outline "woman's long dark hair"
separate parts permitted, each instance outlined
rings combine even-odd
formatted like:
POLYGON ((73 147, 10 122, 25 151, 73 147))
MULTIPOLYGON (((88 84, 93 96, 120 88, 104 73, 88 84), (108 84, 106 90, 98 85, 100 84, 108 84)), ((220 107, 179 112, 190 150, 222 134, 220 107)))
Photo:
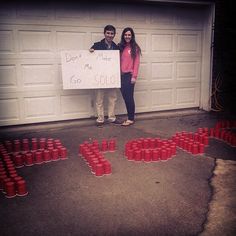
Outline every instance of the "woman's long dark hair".
POLYGON ((119 44, 119 47, 122 53, 126 45, 126 42, 124 38, 124 34, 128 31, 132 32, 131 33, 131 37, 132 35, 130 43, 131 51, 131 55, 132 59, 135 59, 138 52, 141 56, 141 49, 137 43, 135 39, 135 34, 132 28, 130 27, 126 27, 123 31, 121 36, 121 40, 119 44))

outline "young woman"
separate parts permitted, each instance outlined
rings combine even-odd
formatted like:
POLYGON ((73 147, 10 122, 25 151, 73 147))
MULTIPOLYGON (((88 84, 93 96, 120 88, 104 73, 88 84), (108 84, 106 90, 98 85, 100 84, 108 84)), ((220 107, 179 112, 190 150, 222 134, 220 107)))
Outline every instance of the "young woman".
POLYGON ((119 46, 121 54, 121 91, 126 107, 127 111, 128 119, 124 121, 121 125, 124 126, 129 126, 135 123, 135 118, 134 120, 135 111, 134 92, 134 88, 137 78, 140 61, 141 49, 137 43, 136 42, 135 38, 135 34, 132 28, 128 27, 123 30, 121 37, 121 40, 118 46, 119 46))

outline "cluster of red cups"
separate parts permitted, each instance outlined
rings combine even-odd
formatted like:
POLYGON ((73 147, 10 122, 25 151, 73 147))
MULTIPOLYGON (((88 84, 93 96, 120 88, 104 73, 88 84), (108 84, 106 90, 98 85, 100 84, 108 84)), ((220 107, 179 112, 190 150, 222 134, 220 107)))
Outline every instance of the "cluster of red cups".
POLYGON ((17 173, 16 169, 26 166, 32 166, 36 164, 41 164, 53 161, 63 160, 67 159, 67 149, 64 147, 59 139, 45 138, 33 138, 29 139, 21 139, 23 140, 16 139, 12 141, 7 140, 0 144, 0 189, 4 192, 6 197, 10 198, 16 196, 24 196, 28 194, 26 187, 26 183, 24 179, 17 173))
POLYGON ((215 127, 210 129, 210 137, 216 138, 226 142, 228 144, 234 147, 236 147, 236 133, 232 130, 236 128, 236 121, 223 120, 216 123, 215 127))
POLYGON ((183 150, 188 152, 194 155, 200 154, 204 154, 205 150, 205 146, 208 146, 209 144, 209 136, 208 132, 209 132, 207 127, 203 128, 198 128, 197 132, 193 133, 194 132, 185 132, 187 131, 177 132, 172 138, 172 139, 176 144, 177 146, 183 150))
POLYGON ((14 163, 16 168, 20 168, 24 166, 31 166, 35 164, 41 164, 53 161, 63 160, 67 159, 67 149, 64 147, 59 139, 45 138, 33 138, 31 139, 26 139, 18 140, 18 139, 11 141, 5 141, 4 144, 6 148, 8 153, 10 153, 12 159, 14 163))
POLYGON ((90 144, 90 142, 86 141, 79 145, 79 154, 86 162, 89 167, 90 167, 91 173, 98 177, 111 174, 111 163, 107 160, 104 157, 103 153, 108 152, 114 152, 116 149, 116 141, 113 139, 108 140, 104 139, 104 141, 103 139, 100 145, 97 140, 93 140, 90 144))
POLYGON ((155 138, 141 138, 133 140, 128 141, 125 145, 125 151, 124 153, 128 161, 135 161, 139 162, 143 161, 145 162, 166 161, 170 159, 176 155, 176 143, 172 140, 165 139, 163 140, 157 137, 155 138))
POLYGON ((3 144, 0 144, 0 191, 8 198, 12 198, 18 196, 26 196, 28 193, 26 185, 26 181, 20 176, 18 174, 16 170, 15 165, 7 151, 3 144))

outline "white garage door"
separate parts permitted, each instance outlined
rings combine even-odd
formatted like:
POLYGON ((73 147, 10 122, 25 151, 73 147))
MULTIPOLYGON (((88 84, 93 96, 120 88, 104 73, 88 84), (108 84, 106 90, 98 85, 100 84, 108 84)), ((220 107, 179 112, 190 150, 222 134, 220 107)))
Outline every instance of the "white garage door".
MULTIPOLYGON (((123 27, 132 26, 136 33, 137 41, 142 49, 142 56, 139 76, 135 91, 136 109, 137 113, 184 108, 201 107, 201 91, 204 83, 209 84, 210 78, 203 68, 206 62, 210 66, 210 58, 203 59, 205 47, 210 48, 206 35, 206 26, 208 22, 207 9, 203 6, 160 4, 131 6, 127 4, 102 4, 90 7, 79 5, 67 7, 55 5, 45 6, 18 6, 0 9, 0 125, 22 124, 93 117, 95 113, 93 105, 93 90, 63 90, 62 85, 60 57, 60 50, 70 50, 89 49, 93 42, 103 39, 103 29, 106 24, 113 24, 117 29, 117 34, 115 40, 118 44, 123 27)), ((123 101, 120 96, 117 108, 118 113, 125 113, 123 101)))

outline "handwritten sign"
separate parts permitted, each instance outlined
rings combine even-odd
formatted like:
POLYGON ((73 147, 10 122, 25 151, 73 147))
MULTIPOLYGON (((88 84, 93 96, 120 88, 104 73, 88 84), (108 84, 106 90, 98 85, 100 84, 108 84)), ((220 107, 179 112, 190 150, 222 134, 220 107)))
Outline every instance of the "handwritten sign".
POLYGON ((77 51, 62 51, 61 53, 62 71, 63 89, 85 89, 108 88, 120 88, 120 58, 118 50, 96 50, 92 53, 87 50, 79 50, 77 51))

